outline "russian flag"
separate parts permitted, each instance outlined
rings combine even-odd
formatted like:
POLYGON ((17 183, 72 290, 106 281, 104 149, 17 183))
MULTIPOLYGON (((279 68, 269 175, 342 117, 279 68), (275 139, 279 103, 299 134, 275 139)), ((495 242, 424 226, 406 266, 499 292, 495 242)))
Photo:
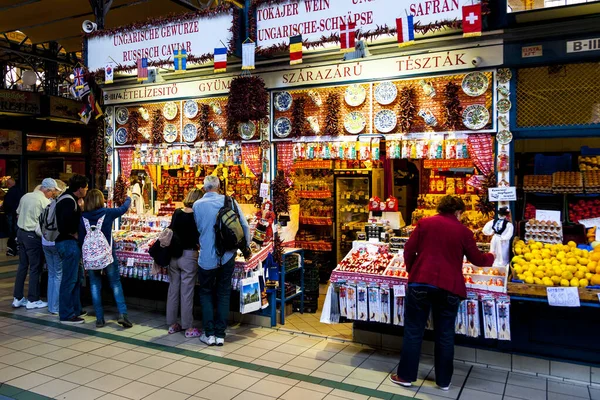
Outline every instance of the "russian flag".
POLYGON ((398 42, 400 47, 412 44, 414 41, 414 30, 413 15, 402 17, 396 19, 397 30, 398 42))
POLYGON ((226 71, 227 63, 227 50, 224 46, 223 48, 215 48, 214 51, 214 71, 215 73, 220 72, 224 72, 226 71))

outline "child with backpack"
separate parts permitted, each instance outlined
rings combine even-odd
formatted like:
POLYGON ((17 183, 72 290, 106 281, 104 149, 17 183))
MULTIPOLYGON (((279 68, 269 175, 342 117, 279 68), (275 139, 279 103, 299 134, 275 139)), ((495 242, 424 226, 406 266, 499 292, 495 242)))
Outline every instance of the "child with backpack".
POLYGON ((84 209, 80 223, 78 236, 82 252, 83 264, 88 273, 93 304, 96 314, 96 327, 103 327, 105 323, 101 295, 102 283, 101 270, 105 271, 116 302, 119 313, 117 322, 125 328, 129 328, 133 326, 127 315, 127 310, 120 278, 117 258, 112 236, 112 228, 114 220, 125 214, 131 205, 131 198, 127 197, 126 201, 118 208, 106 208, 104 196, 100 190, 94 189, 89 191, 85 198, 84 209))

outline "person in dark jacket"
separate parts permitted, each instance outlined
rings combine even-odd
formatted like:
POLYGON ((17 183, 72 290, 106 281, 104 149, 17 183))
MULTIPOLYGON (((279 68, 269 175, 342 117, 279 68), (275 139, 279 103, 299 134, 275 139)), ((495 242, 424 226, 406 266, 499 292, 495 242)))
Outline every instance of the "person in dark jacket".
POLYGON ((479 251, 472 231, 459 222, 466 206, 461 198, 449 195, 442 198, 437 208, 438 215, 420 220, 405 246, 404 257, 409 279, 405 302, 405 321, 403 347, 400 362, 396 374, 390 375, 390 380, 398 385, 409 387, 417 378, 421 346, 425 327, 431 309, 435 334, 435 376, 438 387, 445 391, 449 390, 453 371, 455 321, 461 299, 466 298, 466 288, 462 271, 464 255, 475 266, 492 266, 494 259, 494 254, 479 251))
POLYGON ((9 178, 6 183, 8 188, 9 188, 4 198, 4 201, 2 207, 6 215, 8 228, 7 256, 18 256, 18 249, 16 240, 17 230, 17 210, 20 200, 24 194, 22 190, 16 184, 16 182, 13 178, 9 178))
POLYGON ((86 234, 84 219, 88 221, 90 226, 96 225, 100 218, 104 217, 101 230, 108 242, 112 246, 113 262, 102 270, 88 270, 92 300, 96 315, 96 327, 101 327, 105 326, 105 322, 101 296, 102 284, 102 271, 106 272, 109 284, 112 290, 119 313, 117 322, 125 328, 131 328, 133 325, 128 318, 124 295, 120 279, 118 261, 116 256, 114 242, 112 236, 112 227, 115 220, 125 214, 131 205, 131 198, 127 197, 124 203, 119 208, 106 208, 104 196, 101 191, 96 188, 88 192, 84 202, 84 211, 79 226, 79 243, 82 247, 86 234))
POLYGON ((59 319, 62 324, 79 324, 84 323, 80 298, 80 289, 83 272, 79 264, 81 257, 81 251, 78 241, 78 232, 81 215, 81 206, 88 189, 88 179, 84 176, 75 174, 70 178, 67 191, 58 198, 56 209, 57 228, 59 235, 55 241, 55 245, 61 262, 63 275, 59 292, 59 319))

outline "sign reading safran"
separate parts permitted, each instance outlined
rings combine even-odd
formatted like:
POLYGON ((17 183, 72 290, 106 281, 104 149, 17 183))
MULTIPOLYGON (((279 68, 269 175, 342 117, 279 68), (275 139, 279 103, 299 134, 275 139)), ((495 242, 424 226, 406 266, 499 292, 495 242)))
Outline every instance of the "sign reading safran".
POLYGON ((221 42, 226 43, 231 39, 231 29, 234 16, 230 13, 225 13, 217 16, 202 17, 154 26, 148 26, 138 29, 130 29, 126 28, 111 34, 100 33, 87 38, 87 67, 93 71, 104 68, 109 62, 116 63, 117 67, 136 67, 137 59, 146 57, 151 62, 173 63, 173 50, 185 49, 189 57, 199 57, 212 54, 215 47, 222 47, 221 42))
POLYGON ((396 18, 405 12, 414 16, 414 23, 420 25, 438 24, 445 21, 459 20, 462 15, 459 0, 411 0, 407 1, 391 0, 292 0, 280 4, 276 4, 267 2, 257 8, 257 45, 263 48, 289 43, 289 37, 301 33, 304 41, 315 42, 324 37, 339 33, 340 25, 348 23, 356 23, 356 28, 363 32, 374 31, 379 27, 386 26, 390 28, 396 28, 396 18))

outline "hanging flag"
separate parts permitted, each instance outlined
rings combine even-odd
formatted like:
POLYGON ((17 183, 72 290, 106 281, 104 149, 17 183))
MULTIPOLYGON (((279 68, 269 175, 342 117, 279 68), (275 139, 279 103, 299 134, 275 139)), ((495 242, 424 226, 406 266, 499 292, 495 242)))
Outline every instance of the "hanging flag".
POLYGON ((182 72, 186 70, 187 64, 187 53, 185 49, 181 49, 177 50, 177 49, 173 51, 174 57, 174 68, 176 72, 182 72))
POLYGON ((107 84, 112 84, 114 80, 114 70, 112 66, 112 63, 107 63, 105 67, 105 79, 104 83, 107 84))
POLYGON ((250 41, 242 44, 242 70, 251 70, 255 69, 255 55, 256 43, 250 41))
POLYGON ((144 57, 145 58, 138 58, 137 61, 137 80, 140 82, 146 81, 148 78, 148 59, 144 57))
POLYGON ((214 51, 214 72, 216 73, 221 72, 225 72, 227 67, 227 49, 224 47, 220 48, 215 48, 214 51))
POLYGON ((467 5, 462 7, 462 17, 463 35, 464 37, 477 36, 481 36, 482 32, 482 11, 481 4, 475 4, 473 5, 467 5))
POLYGON ((80 120, 86 124, 87 125, 91 119, 91 115, 92 109, 89 104, 84 104, 80 112, 78 113, 80 117, 80 120))
POLYGON ((70 88, 71 93, 74 98, 79 99, 80 99, 86 95, 91 91, 87 82, 85 82, 83 87, 79 89, 78 90, 74 84, 70 88))
POLYGON ((413 15, 402 17, 396 19, 397 31, 397 36, 398 42, 400 47, 410 45, 414 43, 414 30, 413 15))
POLYGON ((356 23, 349 23, 340 25, 340 36, 341 52, 350 52, 355 51, 355 39, 356 23))
POLYGON ((302 35, 296 35, 290 37, 290 65, 298 64, 302 63, 303 50, 302 47, 303 40, 302 39, 302 35))
POLYGON ((90 93, 88 99, 88 105, 90 106, 91 110, 91 114, 96 114, 95 120, 96 119, 97 119, 103 115, 103 112, 98 102, 98 100, 93 91, 90 91, 90 93))
POLYGON ((80 67, 76 67, 75 69, 74 67, 74 84, 76 89, 80 89, 84 87, 85 83, 84 76, 84 69, 80 67))

